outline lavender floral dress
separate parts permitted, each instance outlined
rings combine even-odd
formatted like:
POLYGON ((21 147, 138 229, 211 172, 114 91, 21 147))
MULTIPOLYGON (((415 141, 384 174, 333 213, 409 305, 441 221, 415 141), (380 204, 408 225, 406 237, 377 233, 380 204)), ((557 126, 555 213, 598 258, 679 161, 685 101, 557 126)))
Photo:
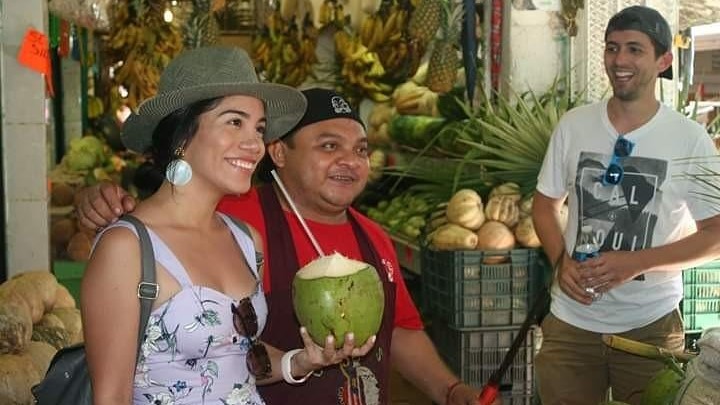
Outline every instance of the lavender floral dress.
MULTIPOLYGON (((247 371, 246 358, 250 342, 248 338, 237 334, 233 326, 230 304, 238 302, 213 288, 192 285, 187 273, 176 257, 156 234, 148 228, 155 252, 155 259, 176 278, 182 289, 175 295, 152 312, 147 326, 140 359, 137 365, 134 386, 134 404, 172 405, 205 404, 244 405, 265 405, 256 389, 254 377, 247 371)), ((231 230, 256 278, 255 253, 252 240, 223 214, 219 214, 231 230)), ((259 280, 251 299, 258 317, 260 333, 264 327, 267 315, 267 305, 259 280)), ((120 221, 116 224, 135 230, 129 224, 120 221)))

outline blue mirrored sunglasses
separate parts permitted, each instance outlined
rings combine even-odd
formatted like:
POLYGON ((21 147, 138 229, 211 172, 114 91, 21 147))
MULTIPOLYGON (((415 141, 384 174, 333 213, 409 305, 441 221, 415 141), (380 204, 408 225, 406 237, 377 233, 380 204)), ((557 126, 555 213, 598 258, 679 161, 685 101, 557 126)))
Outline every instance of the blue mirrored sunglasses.
POLYGON ((618 137, 613 149, 613 154, 610 162, 605 172, 602 177, 602 184, 606 186, 609 185, 617 185, 622 181, 624 174, 624 170, 621 162, 621 158, 625 158, 631 154, 635 144, 631 141, 623 137, 618 137))

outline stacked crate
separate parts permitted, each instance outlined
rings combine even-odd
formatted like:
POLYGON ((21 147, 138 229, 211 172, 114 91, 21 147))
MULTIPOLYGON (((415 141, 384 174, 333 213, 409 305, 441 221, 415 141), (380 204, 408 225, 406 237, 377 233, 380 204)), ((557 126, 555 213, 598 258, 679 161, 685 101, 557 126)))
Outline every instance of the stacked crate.
POLYGON ((683 316, 687 347, 692 350, 697 350, 695 344, 704 330, 713 327, 720 327, 720 261, 714 261, 698 267, 687 269, 683 272, 684 299, 681 303, 681 311, 683 316))
MULTIPOLYGON (((540 263, 538 251, 533 249, 519 249, 507 251, 438 251, 424 248, 422 255, 423 308, 431 317, 430 334, 439 352, 451 368, 467 383, 479 388, 484 385, 503 360, 544 282, 544 270, 540 263)), ((528 405, 532 403, 533 385, 533 352, 534 332, 532 329, 501 382, 504 404, 515 405, 528 405)))

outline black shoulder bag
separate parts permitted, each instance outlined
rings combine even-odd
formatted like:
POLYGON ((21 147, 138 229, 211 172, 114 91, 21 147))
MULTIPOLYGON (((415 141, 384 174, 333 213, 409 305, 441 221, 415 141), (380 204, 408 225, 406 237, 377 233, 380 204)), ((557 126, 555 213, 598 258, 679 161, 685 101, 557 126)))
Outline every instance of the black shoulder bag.
MULTIPOLYGON (((36 404, 43 405, 92 405, 92 393, 90 377, 88 372, 85 349, 83 342, 59 350, 52 359, 45 377, 40 383, 32 388, 32 393, 36 404)), ((158 292, 154 254, 149 235, 143 223, 133 216, 127 214, 120 218, 130 223, 136 228, 139 238, 141 249, 141 261, 142 273, 140 282, 137 289, 137 294, 140 301, 140 327, 138 333, 138 348, 137 359, 139 359, 142 344, 153 301, 157 298, 158 292)))

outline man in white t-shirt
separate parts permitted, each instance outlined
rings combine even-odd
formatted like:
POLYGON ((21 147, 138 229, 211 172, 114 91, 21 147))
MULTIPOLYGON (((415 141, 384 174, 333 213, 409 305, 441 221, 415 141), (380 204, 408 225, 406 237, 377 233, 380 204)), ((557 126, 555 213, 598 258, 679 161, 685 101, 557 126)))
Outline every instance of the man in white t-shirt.
MULTIPOLYGON (((538 180, 533 209, 534 223, 542 244, 556 271, 552 292, 551 312, 542 323, 543 344, 536 360, 536 372, 541 399, 544 405, 564 404, 593 405, 603 401, 610 386, 614 399, 637 405, 649 379, 663 366, 661 362, 642 358, 611 349, 603 344, 602 335, 615 334, 678 351, 683 349, 684 337, 682 320, 677 308, 683 293, 681 271, 720 256, 720 216, 715 206, 699 196, 699 192, 712 192, 682 175, 701 172, 696 160, 685 160, 681 158, 716 155, 715 148, 705 130, 698 124, 660 103, 655 96, 656 77, 672 78, 671 31, 665 19, 655 10, 639 5, 622 10, 610 19, 605 34, 604 63, 614 94, 609 100, 568 111, 555 129, 538 180), (600 250, 599 256, 581 262, 574 260, 572 254, 581 227, 590 225, 600 250), (569 222, 564 234, 559 225, 559 212, 567 198, 569 207, 569 222)), ((720 173, 714 162, 707 164, 720 173)))

